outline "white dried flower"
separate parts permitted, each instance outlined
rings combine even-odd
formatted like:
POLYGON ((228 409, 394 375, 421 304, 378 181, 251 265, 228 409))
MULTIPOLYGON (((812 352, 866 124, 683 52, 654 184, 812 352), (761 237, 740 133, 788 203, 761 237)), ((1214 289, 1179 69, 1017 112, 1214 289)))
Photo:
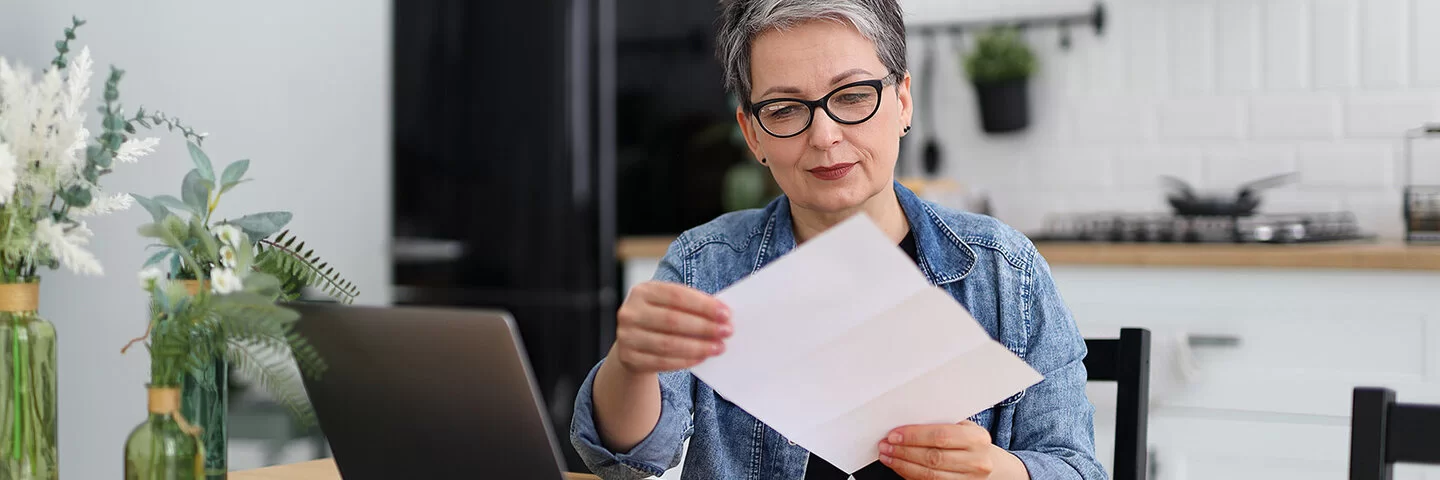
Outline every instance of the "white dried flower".
POLYGON ((132 138, 124 142, 116 152, 114 157, 116 161, 124 163, 133 163, 137 162, 139 158, 145 156, 154 152, 154 147, 159 144, 160 138, 149 137, 147 138, 132 138))
POLYGON ((0 203, 9 203, 11 197, 14 193, 18 177, 16 172, 17 162, 16 156, 11 152, 5 143, 0 143, 0 203))
POLYGON ((237 256, 234 249, 231 246, 227 245, 220 248, 219 253, 221 263, 224 267, 232 269, 236 267, 237 261, 237 256))
POLYGON ((138 276, 142 289, 147 291, 152 290, 157 282, 165 277, 164 271, 157 267, 152 266, 141 270, 138 274, 138 276))
POLYGON ((210 281, 213 293, 222 295, 240 291, 243 287, 242 281, 232 269, 220 267, 217 267, 211 270, 210 281))
POLYGON ((133 204, 133 198, 128 194, 123 193, 111 195, 107 195, 97 189, 93 194, 95 197, 88 206, 78 209, 72 210, 71 216, 84 217, 108 214, 117 211, 122 211, 130 208, 133 204))
POLYGON ((89 242, 93 233, 83 222, 67 227, 56 223, 49 218, 44 218, 36 223, 35 238, 38 245, 47 247, 54 258, 62 265, 79 274, 92 275, 98 275, 103 274, 103 270, 96 257, 90 252, 82 247, 89 242))
POLYGON ((221 225, 214 228, 213 232, 219 240, 226 245, 239 248, 242 236, 242 231, 232 225, 221 225))

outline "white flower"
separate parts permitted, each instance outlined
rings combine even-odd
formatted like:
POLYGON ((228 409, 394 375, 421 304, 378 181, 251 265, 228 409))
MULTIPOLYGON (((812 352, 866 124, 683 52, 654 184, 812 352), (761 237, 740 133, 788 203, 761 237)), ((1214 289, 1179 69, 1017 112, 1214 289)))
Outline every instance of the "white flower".
POLYGON ((239 247, 240 245, 242 234, 241 230, 231 225, 221 225, 214 228, 213 232, 222 243, 234 247, 239 247))
POLYGON ((16 166, 17 168, 17 159, 5 143, 0 143, 0 203, 9 203, 11 197, 14 193, 17 181, 16 166))
POLYGON ((71 215, 81 217, 108 214, 113 212, 126 210, 133 205, 133 198, 128 194, 123 193, 112 195, 106 195, 97 189, 92 192, 95 197, 90 204, 83 208, 72 210, 71 215))
POLYGON ((222 295, 240 291, 243 287, 241 280, 232 269, 218 267, 211 270, 210 278, 211 286, 214 293, 222 295))
POLYGON ((219 254, 222 265, 227 268, 236 268, 237 256, 234 249, 231 246, 227 245, 220 248, 219 254))
POLYGON ((148 291, 154 289, 156 282, 157 282, 165 277, 164 271, 157 267, 152 266, 141 270, 138 274, 139 281, 143 289, 148 291))
POLYGON ((124 142, 116 152, 115 160, 124 163, 133 163, 137 162, 139 158, 154 152, 154 147, 160 142, 159 138, 151 137, 142 139, 138 138, 133 138, 124 142))
POLYGON ((94 255, 82 247, 88 243, 93 233, 83 222, 68 227, 54 222, 49 218, 44 218, 36 223, 35 238, 38 245, 47 247, 54 259, 77 274, 94 275, 103 274, 103 269, 94 255))

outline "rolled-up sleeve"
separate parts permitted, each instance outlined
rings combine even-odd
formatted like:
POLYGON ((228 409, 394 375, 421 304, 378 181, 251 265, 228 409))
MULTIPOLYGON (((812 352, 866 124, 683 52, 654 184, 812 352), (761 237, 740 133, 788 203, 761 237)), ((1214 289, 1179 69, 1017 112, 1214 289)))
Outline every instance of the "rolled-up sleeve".
MULTIPOLYGON (((693 433, 693 376, 688 370, 663 373, 659 375, 661 398, 661 414, 655 428, 638 444, 627 452, 615 452, 608 449, 601 442, 594 416, 593 392, 595 377, 604 360, 602 359, 589 373, 577 393, 570 431, 571 443, 590 470, 602 478, 609 480, 636 479, 660 475, 680 462, 683 451, 683 443, 693 433)), ((679 268, 681 239, 677 239, 669 248, 653 278, 657 281, 684 283, 679 268)))
POLYGON ((1096 458, 1094 447, 1094 407, 1086 395, 1087 372, 1083 360, 1087 352, 1083 337, 1054 284, 1048 264, 1040 254, 1034 253, 1031 266, 1029 297, 1026 307, 1026 328, 1028 333, 1027 360, 1045 379, 1031 388, 1017 405, 1014 420, 1015 431, 1010 449, 1026 466, 1032 478, 1102 480, 1108 478, 1102 465, 1096 458))

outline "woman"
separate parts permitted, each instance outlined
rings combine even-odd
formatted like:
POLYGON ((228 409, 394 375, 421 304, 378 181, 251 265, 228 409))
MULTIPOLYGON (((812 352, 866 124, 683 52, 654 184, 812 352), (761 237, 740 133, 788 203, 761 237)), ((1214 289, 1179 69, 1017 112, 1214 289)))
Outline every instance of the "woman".
POLYGON ((1023 235, 988 217, 953 211, 920 199, 893 180, 900 139, 909 130, 912 106, 902 15, 896 0, 722 0, 718 55, 726 67, 727 87, 743 100, 735 116, 756 159, 769 168, 784 194, 763 209, 729 213, 682 234, 669 248, 653 281, 635 287, 618 311, 616 344, 588 377, 577 395, 571 441, 593 471, 608 479, 657 476, 680 462, 683 441, 690 440, 683 476, 687 479, 814 479, 833 468, 724 399, 685 370, 722 351, 732 329, 725 306, 710 296, 840 222, 863 211, 911 256, 932 283, 941 286, 968 309, 991 336, 1024 359, 1046 379, 960 424, 896 426, 885 438, 877 438, 881 463, 866 469, 911 479, 1100 479, 1106 476, 1093 451, 1093 408, 1085 396, 1084 342, 1052 281, 1047 264, 1023 235))

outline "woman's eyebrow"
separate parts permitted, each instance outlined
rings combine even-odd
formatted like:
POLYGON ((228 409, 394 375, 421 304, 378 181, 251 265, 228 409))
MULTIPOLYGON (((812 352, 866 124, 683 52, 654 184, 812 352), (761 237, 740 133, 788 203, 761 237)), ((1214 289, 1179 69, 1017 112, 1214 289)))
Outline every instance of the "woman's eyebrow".
MULTIPOLYGON (((867 70, 862 68, 853 68, 837 75, 830 80, 830 84, 837 84, 844 80, 854 76, 863 74, 868 76, 873 74, 867 70)), ((759 97, 764 97, 774 93, 799 94, 803 92, 800 88, 791 86, 774 86, 761 93, 759 97)))

